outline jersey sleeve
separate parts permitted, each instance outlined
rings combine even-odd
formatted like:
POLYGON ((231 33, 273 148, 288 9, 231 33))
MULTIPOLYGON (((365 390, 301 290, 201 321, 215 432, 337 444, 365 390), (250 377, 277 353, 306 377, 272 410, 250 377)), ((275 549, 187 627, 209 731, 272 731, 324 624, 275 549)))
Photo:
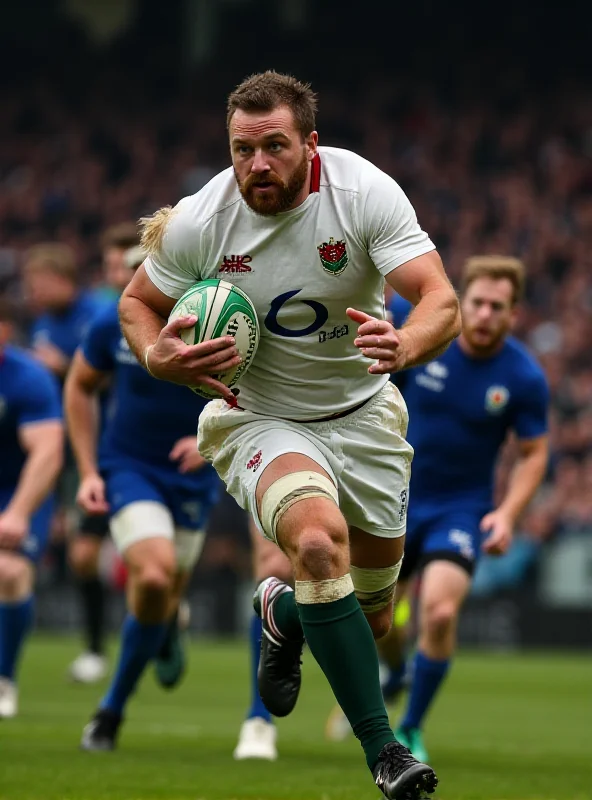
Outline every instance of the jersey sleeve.
POLYGON ((517 402, 513 423, 514 429, 519 439, 532 439, 546 434, 548 430, 549 390, 547 382, 542 370, 537 368, 524 382, 521 393, 517 402))
POLYGON ((109 314, 103 313, 98 315, 93 321, 87 330, 81 344, 82 353, 87 362, 96 370, 104 372, 111 372, 115 365, 111 346, 113 325, 111 309, 109 314))
POLYGON ((167 296, 173 299, 178 299, 192 286, 200 280, 199 271, 200 257, 200 232, 198 223, 193 219, 189 204, 190 198, 184 198, 174 208, 168 221, 161 244, 156 252, 152 252, 144 261, 144 270, 154 285, 167 296))
POLYGON ((414 258, 434 250, 435 246, 426 233, 419 226, 415 212, 409 200, 399 185, 389 176, 377 169, 369 178, 363 190, 361 222, 361 235, 366 244, 370 258, 383 276, 387 275, 394 269, 414 258))
POLYGON ((40 366, 28 374, 23 383, 19 407, 17 413, 18 427, 34 423, 52 420, 62 420, 61 396, 58 382, 50 372, 40 366))

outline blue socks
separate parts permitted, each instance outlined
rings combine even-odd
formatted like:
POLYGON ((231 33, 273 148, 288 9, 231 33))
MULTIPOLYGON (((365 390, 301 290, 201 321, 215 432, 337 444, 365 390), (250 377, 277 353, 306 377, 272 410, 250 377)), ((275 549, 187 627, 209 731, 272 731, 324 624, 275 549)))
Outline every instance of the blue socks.
POLYGON ((142 624, 129 613, 122 626, 121 639, 121 648, 117 668, 108 691, 100 704, 100 708, 108 710, 122 716, 125 704, 136 688, 139 680, 149 662, 156 656, 164 640, 167 629, 167 623, 149 624, 142 624))
POLYGON ((257 675, 260 657, 260 653, 262 630, 262 621, 255 613, 251 620, 249 635, 249 639, 251 658, 251 691, 252 703, 247 715, 247 719, 258 717, 262 718, 268 722, 271 722, 271 716, 264 705, 259 693, 257 675))
POLYGON ((34 599, 32 595, 25 599, 14 603, 0 602, 0 675, 13 681, 20 651, 26 637, 33 625, 34 609, 34 599))
POLYGON ((407 665, 404 660, 400 665, 394 668, 389 667, 388 671, 388 675, 386 679, 382 684, 382 691, 385 702, 390 702, 396 698, 403 688, 407 665))
POLYGON ((406 714, 399 724, 401 728, 420 728, 424 717, 449 669, 450 660, 433 660, 418 651, 413 659, 412 674, 412 681, 408 701, 406 714))

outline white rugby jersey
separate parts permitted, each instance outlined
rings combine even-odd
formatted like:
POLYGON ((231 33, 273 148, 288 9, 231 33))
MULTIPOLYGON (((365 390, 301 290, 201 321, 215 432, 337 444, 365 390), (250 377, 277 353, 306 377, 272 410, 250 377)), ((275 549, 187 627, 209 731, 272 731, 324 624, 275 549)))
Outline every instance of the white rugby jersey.
POLYGON ((145 270, 155 286, 174 300, 200 280, 221 278, 239 286, 250 298, 258 313, 262 337, 254 361, 240 382, 240 405, 248 410, 295 420, 314 419, 342 412, 372 397, 388 381, 388 375, 370 375, 367 370, 371 362, 352 344, 359 327, 346 316, 346 307, 353 307, 378 318, 384 318, 383 278, 400 265, 435 248, 419 226, 412 205, 396 182, 371 163, 350 151, 321 146, 312 163, 311 193, 299 207, 270 217, 256 214, 241 197, 232 168, 218 174, 195 195, 180 200, 167 226, 160 251, 145 261, 145 270))

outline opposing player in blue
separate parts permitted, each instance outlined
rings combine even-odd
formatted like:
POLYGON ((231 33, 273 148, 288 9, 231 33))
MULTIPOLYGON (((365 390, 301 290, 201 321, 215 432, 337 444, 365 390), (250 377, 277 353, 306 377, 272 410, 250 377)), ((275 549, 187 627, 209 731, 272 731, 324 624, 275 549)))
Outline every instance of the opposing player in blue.
MULTIPOLYGON (((79 269, 73 249, 64 243, 49 242, 36 245, 26 252, 23 267, 24 286, 29 307, 34 316, 30 334, 32 352, 63 384, 73 356, 92 318, 107 302, 95 293, 81 287, 79 269)), ((75 576, 81 604, 81 615, 88 638, 88 650, 77 657, 70 667, 69 676, 76 681, 89 682, 102 679, 107 673, 107 661, 104 654, 103 615, 104 589, 95 569, 88 570, 89 552, 92 556, 92 545, 108 535, 107 519, 99 516, 78 518, 75 500, 78 481, 71 450, 67 444, 65 452, 65 462, 57 486, 57 507, 68 537, 68 556, 75 576)))
POLYGON ((81 477, 78 500, 87 513, 109 513, 111 534, 128 567, 128 614, 123 625, 119 662, 108 690, 83 734, 81 748, 92 751, 114 749, 126 704, 148 664, 155 659, 157 676, 162 686, 173 687, 180 678, 185 666, 176 620, 179 602, 203 543, 203 533, 209 511, 218 498, 221 484, 212 467, 206 464, 197 451, 195 429, 204 402, 187 388, 155 380, 138 364, 120 330, 116 303, 96 317, 75 357, 66 385, 66 411, 69 431, 81 477), (107 375, 113 375, 113 408, 97 449, 97 395, 107 375))
POLYGON ((8 344, 12 334, 13 321, 11 309, 0 299, 0 620, 0 719, 16 716, 18 708, 16 674, 19 656, 33 622, 35 565, 42 556, 48 539, 53 507, 52 491, 60 471, 63 459, 63 428, 59 386, 48 370, 27 353, 8 344))
MULTIPOLYGON (((462 282, 462 333, 446 352, 430 363, 395 375, 409 410, 408 439, 415 452, 411 478, 405 555, 397 589, 398 601, 407 595, 413 575, 422 574, 418 600, 418 646, 409 669, 405 661, 406 631, 396 627, 378 645, 383 660, 391 670, 383 690, 386 699, 394 700, 402 688, 407 671, 411 676, 407 706, 395 734, 421 762, 429 760, 422 736, 423 722, 448 672, 456 645, 457 623, 480 552, 503 554, 510 546, 515 525, 544 478, 548 457, 547 419, 548 387, 542 370, 523 345, 509 335, 525 285, 524 267, 518 259, 498 256, 476 256, 466 262, 462 282), (502 499, 493 510, 494 471, 500 450, 511 433, 517 438, 518 456, 502 499)), ((395 299, 391 305, 394 327, 402 326, 406 314, 405 301, 395 299)), ((335 714, 333 731, 339 730, 335 714)))

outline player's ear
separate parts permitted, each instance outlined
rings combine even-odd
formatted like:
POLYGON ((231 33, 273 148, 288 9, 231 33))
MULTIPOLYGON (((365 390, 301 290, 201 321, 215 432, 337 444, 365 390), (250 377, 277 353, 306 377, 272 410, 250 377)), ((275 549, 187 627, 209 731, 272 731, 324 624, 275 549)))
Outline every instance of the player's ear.
POLYGON ((514 305, 511 310, 510 315, 510 330, 514 330, 517 325, 519 318, 519 307, 516 305, 514 305))
POLYGON ((308 151, 308 161, 312 160, 315 156, 317 151, 318 141, 318 135, 317 131, 312 131, 305 139, 305 143, 307 147, 308 151))

